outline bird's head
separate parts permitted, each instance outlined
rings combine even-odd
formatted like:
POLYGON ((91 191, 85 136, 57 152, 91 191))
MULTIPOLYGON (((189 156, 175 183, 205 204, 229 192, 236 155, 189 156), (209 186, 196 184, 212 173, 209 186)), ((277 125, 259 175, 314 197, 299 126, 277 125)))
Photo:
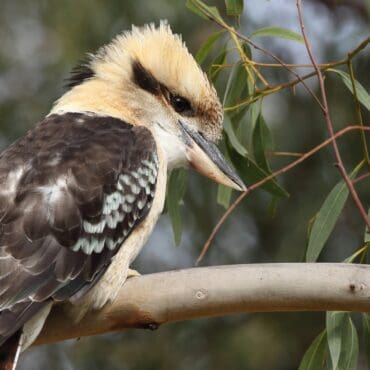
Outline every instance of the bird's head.
POLYGON ((151 130, 159 146, 163 149, 170 169, 176 167, 189 164, 204 175, 220 183, 239 190, 246 190, 243 182, 227 163, 215 144, 221 138, 223 117, 223 110, 214 87, 188 50, 179 35, 173 34, 167 22, 161 22, 159 26, 147 25, 141 28, 134 27, 118 36, 110 43, 100 48, 96 54, 89 55, 89 60, 74 71, 69 83, 70 90, 58 100, 51 112, 89 111, 99 114, 117 117, 135 125, 142 125, 151 130))

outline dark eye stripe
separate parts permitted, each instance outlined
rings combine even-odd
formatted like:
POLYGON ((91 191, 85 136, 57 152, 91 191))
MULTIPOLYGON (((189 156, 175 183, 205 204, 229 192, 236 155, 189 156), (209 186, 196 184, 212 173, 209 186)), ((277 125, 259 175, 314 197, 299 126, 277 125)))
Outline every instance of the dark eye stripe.
POLYGON ((139 62, 135 61, 132 66, 133 70, 133 79, 136 84, 143 89, 154 95, 156 95, 160 94, 161 90, 160 89, 160 84, 149 71, 146 70, 139 62))
POLYGON ((163 95, 177 113, 183 114, 189 116, 193 115, 193 109, 189 100, 179 95, 170 92, 170 91, 166 86, 161 83, 147 70, 137 61, 133 61, 132 67, 133 75, 133 80, 139 87, 156 96, 163 95))

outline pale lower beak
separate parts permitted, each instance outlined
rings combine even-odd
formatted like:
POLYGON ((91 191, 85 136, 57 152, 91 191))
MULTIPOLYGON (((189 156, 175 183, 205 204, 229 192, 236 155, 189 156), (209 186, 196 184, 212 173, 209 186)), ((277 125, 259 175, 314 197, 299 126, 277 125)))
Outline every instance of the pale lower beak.
POLYGON ((230 187, 239 191, 245 191, 246 187, 240 178, 227 162, 215 144, 207 139, 200 133, 191 129, 184 124, 180 123, 188 137, 186 144, 186 153, 188 160, 192 167, 202 174, 219 183, 230 187))

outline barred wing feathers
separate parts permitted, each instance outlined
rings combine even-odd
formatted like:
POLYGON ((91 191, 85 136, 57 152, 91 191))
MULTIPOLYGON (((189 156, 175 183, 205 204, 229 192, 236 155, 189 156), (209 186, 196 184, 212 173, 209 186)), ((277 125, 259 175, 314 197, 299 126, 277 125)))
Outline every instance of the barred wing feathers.
POLYGON ((150 131, 143 127, 135 127, 118 119, 77 113, 68 113, 61 115, 50 115, 26 135, 0 154, 0 345, 51 299, 58 301, 70 298, 83 289, 88 290, 106 270, 110 262, 134 227, 144 219, 151 207, 155 190, 158 168, 158 158, 154 139, 150 131))

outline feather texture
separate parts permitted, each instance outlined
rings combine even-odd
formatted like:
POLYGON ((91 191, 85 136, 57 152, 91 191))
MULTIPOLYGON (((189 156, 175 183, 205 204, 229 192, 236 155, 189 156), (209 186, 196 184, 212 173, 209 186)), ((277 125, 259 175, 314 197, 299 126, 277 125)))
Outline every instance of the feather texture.
POLYGON ((112 259, 134 227, 144 219, 152 206, 158 169, 158 160, 155 142, 150 131, 143 127, 135 127, 116 118, 77 113, 67 113, 62 115, 51 115, 41 122, 24 137, 16 142, 0 155, 0 345, 15 332, 50 300, 67 300, 82 289, 86 292, 107 269, 112 259))

